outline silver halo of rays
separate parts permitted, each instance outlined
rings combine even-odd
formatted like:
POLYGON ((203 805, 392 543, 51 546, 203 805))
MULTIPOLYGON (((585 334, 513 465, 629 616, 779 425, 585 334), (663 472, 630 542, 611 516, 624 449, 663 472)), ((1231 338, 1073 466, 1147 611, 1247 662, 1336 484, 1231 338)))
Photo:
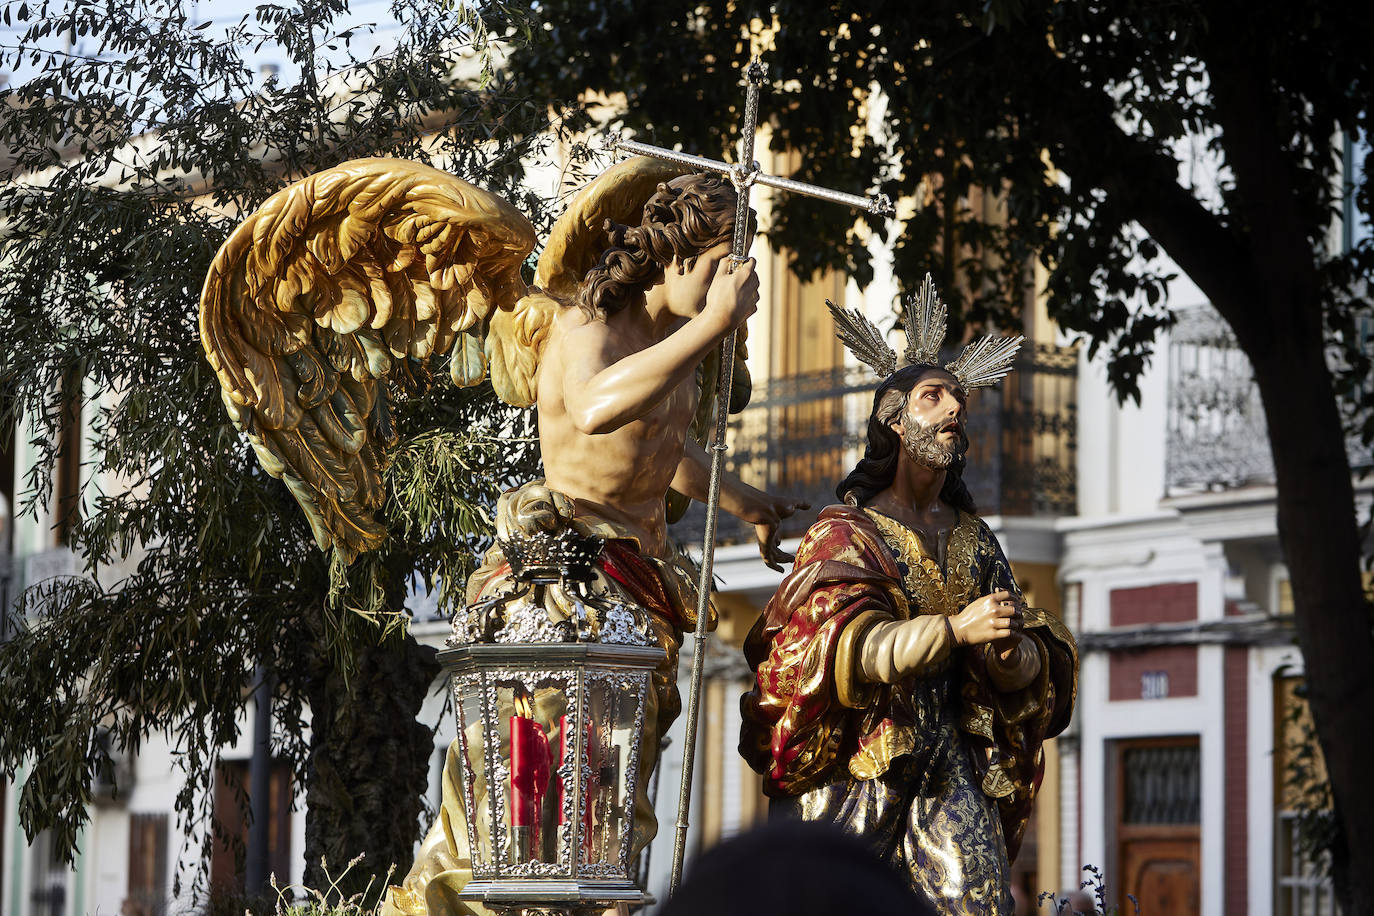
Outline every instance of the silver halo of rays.
MULTIPOLYGON (((927 273, 916 295, 909 297, 903 310, 902 321, 907 338, 907 346, 900 362, 895 350, 887 343, 881 330, 856 309, 845 309, 825 300, 836 326, 836 335, 856 359, 873 369, 880 378, 886 379, 900 368, 912 365, 938 365, 938 356, 947 332, 947 309, 935 289, 931 275, 927 273)), ((987 335, 966 345, 958 358, 943 367, 967 390, 995 385, 1013 370, 1016 356, 1024 341, 1024 335, 987 335)))

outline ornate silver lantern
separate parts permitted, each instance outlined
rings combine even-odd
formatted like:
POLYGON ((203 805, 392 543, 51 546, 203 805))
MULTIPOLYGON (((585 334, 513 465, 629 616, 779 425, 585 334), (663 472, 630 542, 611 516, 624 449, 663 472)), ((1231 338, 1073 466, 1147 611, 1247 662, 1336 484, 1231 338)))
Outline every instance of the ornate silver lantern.
POLYGON ((650 708, 651 674, 665 653, 652 642, 643 609, 593 590, 594 562, 602 547, 601 540, 569 527, 497 540, 511 567, 511 587, 494 598, 468 606, 457 615, 449 647, 438 656, 449 672, 458 719, 463 794, 473 876, 459 896, 499 911, 527 909, 567 913, 648 901, 631 874, 636 799, 640 789, 641 742, 650 708))

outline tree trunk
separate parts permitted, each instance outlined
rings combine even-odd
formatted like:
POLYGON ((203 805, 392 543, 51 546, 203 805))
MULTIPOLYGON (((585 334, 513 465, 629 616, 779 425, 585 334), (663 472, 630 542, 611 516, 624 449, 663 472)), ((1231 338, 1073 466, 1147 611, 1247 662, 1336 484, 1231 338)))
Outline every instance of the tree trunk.
POLYGON ((1291 581, 1298 641, 1304 656, 1308 696, 1345 840, 1345 850, 1334 850, 1333 874, 1337 894, 1346 915, 1374 914, 1374 822, 1374 795, 1367 787, 1367 769, 1374 755, 1374 636, 1360 577, 1361 543, 1342 426, 1320 344, 1320 319, 1314 332, 1290 334, 1286 328, 1275 328, 1268 354, 1251 354, 1267 419, 1276 474, 1279 536, 1291 581))
POLYGON ((366 856, 339 886, 345 897, 362 892, 373 881, 367 898, 374 901, 386 885, 388 868, 394 868, 393 882, 408 870, 422 826, 420 820, 434 746, 432 732, 416 720, 439 669, 432 649, 421 646, 410 636, 360 650, 356 667, 345 680, 342 673, 322 665, 310 697, 312 715, 311 776, 306 795, 306 885, 316 889, 328 888, 359 853, 366 856))
MULTIPOLYGON (((1321 283, 1311 239, 1321 237, 1326 217, 1300 190, 1305 163, 1290 148, 1292 128, 1275 82, 1273 62, 1257 51, 1270 31, 1260 11, 1236 2, 1216 20, 1243 23, 1241 34, 1231 29, 1204 30, 1199 38, 1227 162, 1235 177, 1230 228, 1210 227, 1202 239, 1226 231, 1234 240, 1197 252, 1184 223, 1174 223, 1166 248, 1203 289, 1233 330, 1252 364, 1265 411, 1276 478, 1279 539, 1290 576, 1298 641, 1303 654, 1309 702, 1326 765, 1343 842, 1331 851, 1336 894, 1346 916, 1374 916, 1374 793, 1369 792, 1365 772, 1374 755, 1374 634, 1360 576, 1362 546, 1342 423, 1325 356, 1321 283)), ((1151 217, 1171 218, 1146 206, 1142 223, 1152 233, 1151 217)))

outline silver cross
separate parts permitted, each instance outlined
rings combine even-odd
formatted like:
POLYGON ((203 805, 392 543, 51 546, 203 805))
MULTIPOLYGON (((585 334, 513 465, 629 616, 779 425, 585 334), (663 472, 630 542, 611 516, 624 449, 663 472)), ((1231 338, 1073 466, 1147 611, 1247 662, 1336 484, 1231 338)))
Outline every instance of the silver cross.
MULTIPOLYGON (((759 90, 767 71, 757 55, 745 69, 746 103, 740 141, 740 160, 738 165, 616 137, 611 139, 610 147, 628 153, 649 156, 673 162, 700 171, 712 171, 726 175, 737 191, 737 208, 732 240, 731 267, 745 261, 751 189, 756 184, 846 205, 878 215, 893 215, 895 207, 885 193, 862 197, 764 173, 753 155, 757 131, 759 90)), ((669 894, 675 894, 680 883, 686 843, 701 691, 704 672, 715 542, 733 368, 737 336, 732 334, 722 341, 717 385, 716 426, 711 448, 712 457, 700 574, 692 674, 688 700, 682 776, 669 894)))

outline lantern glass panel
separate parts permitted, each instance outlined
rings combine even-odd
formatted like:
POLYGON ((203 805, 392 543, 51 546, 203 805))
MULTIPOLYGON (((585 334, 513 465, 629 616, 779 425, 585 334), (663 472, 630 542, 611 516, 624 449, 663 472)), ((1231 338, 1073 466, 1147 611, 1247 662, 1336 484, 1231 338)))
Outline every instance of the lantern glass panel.
POLYGON ((480 678, 468 677, 462 679, 458 686, 460 745, 463 755, 463 764, 470 775, 463 784, 465 814, 470 824, 476 827, 476 835, 470 834, 471 853, 475 869, 488 865, 489 827, 486 805, 486 768, 483 758, 484 748, 482 708, 482 687, 480 678))
POLYGON ((581 863, 619 863, 630 840, 626 830, 635 804, 631 790, 639 757, 635 750, 637 716, 641 716, 643 680, 601 675, 588 677, 587 694, 588 732, 585 775, 586 815, 588 826, 580 854, 581 863))

